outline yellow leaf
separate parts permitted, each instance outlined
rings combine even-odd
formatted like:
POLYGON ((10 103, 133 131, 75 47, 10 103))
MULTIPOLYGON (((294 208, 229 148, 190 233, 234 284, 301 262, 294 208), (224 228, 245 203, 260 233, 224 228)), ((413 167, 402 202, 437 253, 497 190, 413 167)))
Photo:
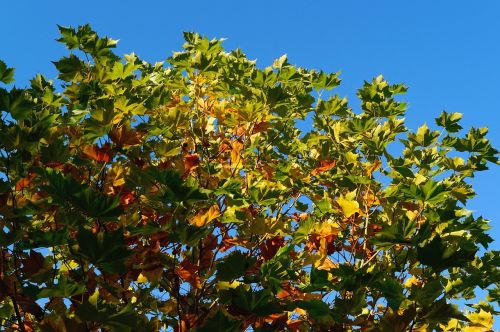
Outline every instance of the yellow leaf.
POLYGON ((299 315, 300 316, 306 316, 307 314, 308 313, 304 310, 298 307, 296 308, 295 308, 293 312, 299 315))
POLYGON ((493 322, 493 317, 491 313, 487 312, 482 309, 477 313, 470 313, 467 317, 470 321, 471 322, 471 326, 464 328, 464 331, 484 332, 488 331, 492 328, 493 322))
POLYGON ((341 122, 335 122, 333 126, 334 136, 336 142, 339 143, 341 142, 341 140, 340 136, 344 130, 344 129, 341 122))
POLYGON ((332 219, 328 219, 328 220, 320 224, 320 226, 318 229, 319 234, 323 236, 333 235, 337 235, 340 232, 341 228, 337 222, 336 222, 332 219))
POLYGON ((62 264, 60 268, 60 271, 67 271, 72 270, 79 266, 79 264, 72 260, 68 260, 70 261, 65 262, 65 264, 62 264))
POLYGON ((238 286, 242 286, 246 289, 248 290, 250 287, 251 286, 243 283, 244 282, 236 281, 236 280, 231 282, 225 281, 220 281, 217 283, 217 287, 219 290, 223 290, 234 289, 238 287, 238 286))
POLYGON ((427 181, 427 178, 424 176, 418 173, 415 176, 414 183, 417 185, 419 185, 424 182, 427 181))
POLYGON ((413 221, 418 215, 419 214, 418 210, 414 210, 414 211, 409 210, 407 211, 406 212, 406 216, 407 216, 409 220, 413 221))
POLYGON ((199 227, 203 227, 204 226, 208 223, 221 215, 219 207, 216 205, 212 205, 208 210, 204 212, 200 212, 191 219, 189 223, 192 225, 195 225, 199 227))
POLYGON ((125 184, 124 174, 125 176, 124 168, 120 165, 117 166, 112 168, 109 174, 110 177, 112 177, 112 185, 115 187, 119 187, 125 184))
POLYGON ((317 150, 313 148, 313 149, 310 150, 310 157, 314 159, 318 158, 320 154, 317 150))
POLYGON ((146 283, 148 282, 148 278, 141 273, 138 277, 137 280, 138 283, 146 283))
POLYGON ((209 117, 207 121, 207 126, 206 124, 205 131, 208 133, 210 133, 214 131, 215 127, 214 123, 215 123, 216 118, 214 117, 209 117))
POLYGON ((439 325, 442 330, 443 328, 443 331, 451 332, 452 331, 461 331, 461 324, 458 320, 453 318, 454 319, 450 319, 447 325, 441 324, 439 325))
POLYGON ((348 163, 352 163, 356 164, 358 161, 359 155, 354 153, 350 151, 344 155, 348 163))
POLYGON ((288 228, 289 224, 282 220, 283 218, 276 220, 276 218, 270 218, 256 217, 251 223, 251 228, 253 233, 260 235, 276 235, 286 233, 288 228))
POLYGON ((354 214, 360 211, 358 202, 349 197, 347 198, 342 195, 337 199, 338 206, 339 205, 340 206, 345 216, 348 218, 354 214))
POLYGON ((404 284, 404 287, 407 288, 411 288, 412 285, 414 285, 418 286, 422 284, 422 282, 413 276, 412 276, 406 280, 404 284))
POLYGON ((491 332, 492 330, 483 326, 465 326, 467 327, 463 327, 460 331, 467 332, 491 332))
POLYGON ((97 304, 99 296, 99 289, 96 289, 94 293, 88 298, 88 302, 95 306, 97 306, 97 304))
POLYGON ((239 169, 242 168, 241 161, 241 152, 243 148, 243 144, 240 141, 236 140, 232 143, 231 155, 231 159, 232 167, 239 169))

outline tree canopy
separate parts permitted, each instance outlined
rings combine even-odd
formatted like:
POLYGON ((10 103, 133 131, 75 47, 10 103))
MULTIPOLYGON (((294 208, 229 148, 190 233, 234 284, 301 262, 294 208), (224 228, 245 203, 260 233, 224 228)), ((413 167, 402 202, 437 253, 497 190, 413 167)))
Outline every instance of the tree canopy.
POLYGON ((469 180, 477 172, 487 170, 487 163, 497 163, 497 152, 486 138, 487 128, 461 129, 461 114, 444 112, 430 124, 410 131, 403 120, 408 105, 399 98, 408 88, 402 84, 391 84, 381 76, 365 82, 356 94, 361 103, 358 111, 350 107, 347 99, 329 92, 340 84, 339 74, 301 68, 290 64, 285 55, 263 69, 239 50, 224 52, 221 41, 186 32, 184 48, 163 62, 151 64, 130 53, 121 57, 112 52, 118 41, 98 35, 87 25, 76 28, 60 27, 61 41, 71 52, 54 64, 59 73, 55 83, 37 74, 26 88, 13 87, 14 70, 0 60, 0 187, 0 318, 3 329, 19 331, 266 331, 490 331, 500 303, 500 251, 489 251, 488 221, 465 208, 475 194, 469 180), (476 290, 484 289, 487 297, 476 299, 476 290))

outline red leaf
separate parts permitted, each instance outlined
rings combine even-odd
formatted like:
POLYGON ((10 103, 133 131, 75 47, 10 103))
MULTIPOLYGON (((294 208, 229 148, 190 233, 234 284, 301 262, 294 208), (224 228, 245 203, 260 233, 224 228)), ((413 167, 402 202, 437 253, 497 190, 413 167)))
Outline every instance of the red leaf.
POLYGON ((284 237, 278 235, 276 236, 263 242, 259 247, 263 257, 266 261, 272 258, 276 254, 280 247, 284 246, 284 237))

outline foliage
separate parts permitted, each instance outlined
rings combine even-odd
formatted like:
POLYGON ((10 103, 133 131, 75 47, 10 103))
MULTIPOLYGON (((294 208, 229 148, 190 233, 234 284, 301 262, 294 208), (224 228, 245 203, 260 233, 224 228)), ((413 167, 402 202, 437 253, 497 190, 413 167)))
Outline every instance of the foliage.
MULTIPOLYGON (((38 74, 25 90, 5 85, 0 90, 1 129, 0 138, 0 243, 2 250, 0 265, 0 314, 4 329, 27 331, 153 331, 162 329, 205 331, 265 330, 296 331, 425 331, 489 331, 500 300, 499 251, 489 251, 488 222, 465 209, 474 192, 467 180, 497 161, 497 152, 486 138, 486 127, 461 133, 460 114, 443 112, 436 121, 439 131, 424 125, 414 132, 406 129, 403 118, 407 105, 397 97, 408 90, 403 84, 390 84, 381 76, 364 83, 358 94, 362 108, 356 113, 344 98, 326 92, 341 84, 338 75, 295 67, 284 56, 262 70, 239 50, 225 53, 220 42, 186 32, 184 50, 173 54, 166 63, 149 64, 133 54, 118 57, 113 51, 117 41, 99 37, 88 25, 77 29, 60 27, 61 41, 72 53, 54 63, 59 73, 57 85, 38 74), (476 288, 488 290, 487 302, 474 301, 476 288), (454 304, 465 298, 467 307, 462 313, 454 304), (297 120, 312 124, 303 131, 297 120), (389 145, 399 139, 400 148, 389 145)), ((0 61, 0 80, 7 85, 13 81, 14 70, 0 61)))

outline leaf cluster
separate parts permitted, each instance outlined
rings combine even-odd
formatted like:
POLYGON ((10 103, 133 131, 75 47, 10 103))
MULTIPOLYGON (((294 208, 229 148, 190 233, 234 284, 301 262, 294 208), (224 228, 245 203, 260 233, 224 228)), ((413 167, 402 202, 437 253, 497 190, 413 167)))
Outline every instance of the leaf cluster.
MULTIPOLYGON (((88 26, 60 27, 60 40, 71 53, 54 63, 59 75, 55 83, 38 74, 26 88, 0 87, 0 321, 4 329, 24 331, 153 331, 171 329, 178 331, 233 331, 237 330, 276 331, 490 331, 500 302, 499 252, 489 250, 488 222, 465 208, 475 194, 469 179, 497 162, 498 151, 488 142, 486 128, 471 128, 465 135, 460 124, 461 114, 443 112, 434 122, 440 129, 423 125, 414 132, 405 127, 406 103, 399 100, 408 88, 402 84, 391 84, 381 76, 365 82, 358 92, 360 110, 352 109, 347 99, 330 91, 340 84, 339 74, 306 69, 291 65, 285 55, 261 69, 240 50, 224 51, 221 41, 186 32, 184 48, 163 62, 151 64, 132 54, 121 57, 113 52, 117 41, 99 35, 88 26), (478 287, 489 293, 486 301, 473 303, 478 287), (467 299, 466 310, 459 311, 456 304, 459 299, 467 299), (297 124, 300 119, 311 125, 305 130, 297 124), (401 149, 393 153, 399 140, 401 149)), ((11 85, 15 71, 0 60, 0 82, 11 85)))

